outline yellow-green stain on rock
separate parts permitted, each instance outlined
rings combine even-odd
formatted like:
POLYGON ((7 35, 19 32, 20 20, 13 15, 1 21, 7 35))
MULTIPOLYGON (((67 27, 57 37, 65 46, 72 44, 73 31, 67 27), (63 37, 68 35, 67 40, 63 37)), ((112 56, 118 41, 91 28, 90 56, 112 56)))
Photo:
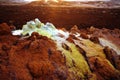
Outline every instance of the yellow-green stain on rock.
POLYGON ((89 57, 98 56, 103 58, 107 58, 106 57, 103 51, 103 47, 102 46, 91 41, 87 39, 83 39, 85 40, 74 40, 75 44, 82 48, 85 52, 86 50, 86 56, 89 57))
POLYGON ((69 75, 71 76, 68 76, 76 79, 74 80, 82 79, 80 80, 85 80, 86 76, 84 75, 87 74, 91 75, 91 72, 87 63, 82 55, 74 44, 67 41, 64 43, 71 48, 71 51, 66 50, 63 48, 59 46, 58 45, 58 50, 61 50, 63 54, 66 58, 66 64, 69 70, 70 74, 69 75))

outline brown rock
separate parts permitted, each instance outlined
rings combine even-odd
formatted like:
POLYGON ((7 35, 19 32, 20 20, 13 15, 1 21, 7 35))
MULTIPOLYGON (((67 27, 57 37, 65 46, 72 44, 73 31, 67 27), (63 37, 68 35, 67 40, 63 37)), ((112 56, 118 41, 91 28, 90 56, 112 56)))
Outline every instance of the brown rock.
POLYGON ((120 78, 120 72, 119 72, 111 65, 110 65, 108 60, 103 58, 97 57, 91 57, 89 60, 91 68, 92 68, 94 74, 95 73, 97 76, 98 80, 119 80, 120 78))
POLYGON ((11 33, 10 26, 9 27, 6 23, 2 23, 1 25, 0 23, 0 35, 9 34, 11 33))
POLYGON ((99 43, 99 41, 98 37, 90 37, 90 40, 94 42, 95 43, 99 43))
POLYGON ((87 34, 85 33, 81 33, 80 36, 85 39, 88 39, 89 38, 87 34))
POLYGON ((120 59, 118 54, 117 56, 117 54, 114 50, 109 48, 109 46, 108 48, 107 46, 103 49, 105 54, 107 58, 111 63, 114 67, 120 70, 120 59))
POLYGON ((44 78, 48 76, 46 75, 52 75, 53 73, 54 68, 50 62, 48 61, 41 61, 39 62, 33 61, 29 63, 28 62, 28 67, 30 71, 30 72, 33 76, 37 78, 38 77, 43 77, 44 78))

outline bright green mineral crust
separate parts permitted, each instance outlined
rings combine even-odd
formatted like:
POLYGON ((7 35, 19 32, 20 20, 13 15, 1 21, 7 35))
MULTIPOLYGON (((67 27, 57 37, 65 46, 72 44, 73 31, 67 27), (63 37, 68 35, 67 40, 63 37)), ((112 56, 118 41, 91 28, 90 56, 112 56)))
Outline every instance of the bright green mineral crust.
POLYGON ((26 23, 28 24, 24 25, 23 26, 22 31, 23 29, 22 35, 27 35, 28 33, 29 37, 33 32, 37 32, 41 35, 46 36, 49 38, 53 35, 53 31, 57 30, 56 29, 54 25, 50 23, 46 23, 46 26, 45 24, 40 22, 39 19, 35 19, 35 21, 30 21, 26 23))
MULTIPOLYGON (((76 44, 71 43, 66 40, 69 36, 69 34, 70 33, 59 30, 57 30, 54 25, 50 23, 45 23, 47 24, 42 23, 37 19, 35 19, 35 21, 26 22, 28 23, 25 25, 23 25, 22 31, 23 29, 22 35, 27 35, 28 33, 29 37, 32 33, 33 32, 37 32, 41 35, 43 36, 47 36, 47 37, 52 39, 53 40, 54 40, 57 45, 58 50, 62 51, 63 56, 66 58, 66 63, 69 73, 68 71, 68 75, 67 79, 70 80, 70 79, 79 80, 79 79, 84 80, 86 79, 86 75, 85 77, 86 73, 89 77, 89 75, 93 75, 92 74, 87 63, 84 58, 75 45, 76 44), (70 50, 66 50, 65 47, 65 46, 69 47, 70 50), (65 35, 63 36, 65 37, 60 37, 59 34, 65 35)), ((90 79, 93 80, 95 79, 90 79)))

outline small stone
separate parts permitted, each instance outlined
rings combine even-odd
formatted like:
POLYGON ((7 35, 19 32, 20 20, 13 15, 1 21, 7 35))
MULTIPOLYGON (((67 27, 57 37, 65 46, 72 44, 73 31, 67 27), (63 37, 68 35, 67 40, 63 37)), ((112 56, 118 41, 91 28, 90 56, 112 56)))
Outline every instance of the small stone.
POLYGON ((94 42, 95 43, 100 43, 98 37, 90 37, 90 40, 94 42))
POLYGON ((80 36, 85 39, 88 39, 88 35, 84 33, 80 33, 82 34, 80 36))

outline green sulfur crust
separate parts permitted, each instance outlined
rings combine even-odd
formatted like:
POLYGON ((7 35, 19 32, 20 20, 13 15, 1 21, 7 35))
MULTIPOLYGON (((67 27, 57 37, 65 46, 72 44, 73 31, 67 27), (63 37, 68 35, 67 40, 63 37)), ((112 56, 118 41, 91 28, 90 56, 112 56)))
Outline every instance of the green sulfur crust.
POLYGON ((30 37, 32 33, 33 32, 37 32, 41 35, 43 36, 47 36, 49 39, 53 34, 53 33, 56 29, 54 25, 50 23, 46 23, 46 26, 43 22, 42 24, 38 19, 35 19, 35 21, 26 22, 28 23, 25 25, 23 25, 22 31, 23 29, 22 35, 27 35, 27 33, 30 37))

